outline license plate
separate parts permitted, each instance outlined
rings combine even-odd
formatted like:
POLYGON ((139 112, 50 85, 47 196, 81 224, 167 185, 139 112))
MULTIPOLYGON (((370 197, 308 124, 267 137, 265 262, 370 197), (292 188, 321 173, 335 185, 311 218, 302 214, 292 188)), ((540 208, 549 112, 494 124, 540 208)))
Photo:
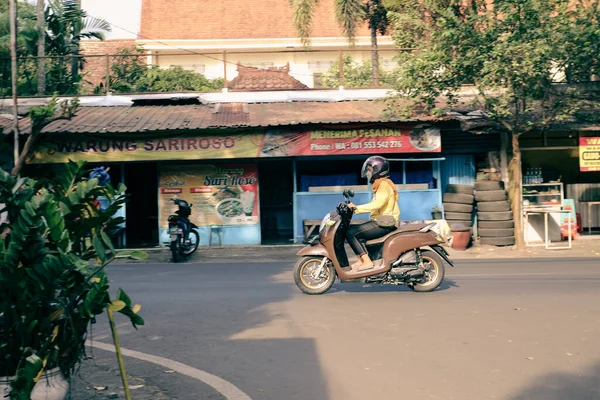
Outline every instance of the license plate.
POLYGON ((171 228, 170 230, 170 234, 175 235, 184 233, 182 232, 184 231, 180 228, 171 228))
POLYGON ((170 238, 171 242, 179 240, 178 239, 178 235, 171 235, 170 238))

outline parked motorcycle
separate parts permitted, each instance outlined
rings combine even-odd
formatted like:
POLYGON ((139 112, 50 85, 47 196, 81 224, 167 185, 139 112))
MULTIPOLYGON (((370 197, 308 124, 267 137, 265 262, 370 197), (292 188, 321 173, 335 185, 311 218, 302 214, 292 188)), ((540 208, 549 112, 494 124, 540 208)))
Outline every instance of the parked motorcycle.
POLYGON ((327 214, 321 222, 319 234, 309 240, 309 244, 297 253, 300 258, 294 267, 294 280, 299 289, 304 293, 313 295, 326 293, 333 285, 337 276, 342 283, 353 282, 377 284, 406 285, 416 292, 430 292, 438 288, 443 281, 445 273, 444 261, 453 266, 448 254, 441 245, 445 240, 432 230, 436 223, 403 225, 381 238, 366 241, 367 252, 376 267, 368 270, 353 271, 349 264, 345 248, 346 233, 354 212, 348 205, 354 193, 351 189, 343 192, 345 202, 339 203, 335 210, 327 214))
POLYGON ((195 229, 199 228, 189 221, 189 217, 191 214, 191 206, 185 200, 175 199, 170 199, 179 207, 175 214, 168 217, 168 221, 170 240, 170 247, 172 254, 172 258, 173 262, 178 262, 184 257, 189 256, 197 250, 199 243, 199 234, 195 229))

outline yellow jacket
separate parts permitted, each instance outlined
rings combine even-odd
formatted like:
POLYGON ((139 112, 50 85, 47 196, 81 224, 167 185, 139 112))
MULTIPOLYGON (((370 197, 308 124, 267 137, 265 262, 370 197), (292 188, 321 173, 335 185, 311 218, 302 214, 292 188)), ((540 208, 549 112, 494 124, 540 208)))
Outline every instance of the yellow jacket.
POLYGON ((380 183, 371 202, 367 204, 358 206, 355 211, 356 214, 371 213, 370 218, 374 220, 381 215, 390 215, 394 217, 397 226, 400 214, 400 208, 396 201, 398 201, 396 193, 392 187, 386 180, 380 183))

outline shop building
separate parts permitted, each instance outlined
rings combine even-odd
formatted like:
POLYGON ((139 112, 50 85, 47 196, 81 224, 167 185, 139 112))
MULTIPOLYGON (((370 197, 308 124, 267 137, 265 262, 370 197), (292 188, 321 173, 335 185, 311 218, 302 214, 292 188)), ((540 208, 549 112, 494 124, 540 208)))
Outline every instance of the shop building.
MULTIPOLYGON (((174 210, 169 199, 176 195, 193 203, 192 221, 200 227, 201 244, 244 245, 266 243, 297 243, 303 241, 312 221, 319 220, 340 201, 342 188, 351 187, 356 191, 355 203, 370 202, 371 194, 366 181, 360 178, 360 169, 366 157, 379 153, 391 159, 392 177, 400 191, 401 220, 431 220, 434 206, 441 207, 444 188, 449 183, 474 183, 476 159, 500 148, 497 134, 461 130, 461 120, 473 117, 458 115, 440 118, 425 116, 409 120, 382 118, 385 104, 370 100, 273 102, 281 93, 264 93, 272 102, 199 104, 198 96, 174 99, 170 96, 141 96, 133 99, 133 106, 97 107, 84 105, 71 121, 57 121, 45 128, 45 142, 40 143, 28 166, 34 173, 44 173, 69 160, 84 160, 94 165, 110 166, 112 183, 125 183, 130 197, 125 210, 127 220, 124 241, 128 247, 165 245, 167 239, 167 218, 174 210)), ((28 133, 25 121, 21 132, 28 133)))

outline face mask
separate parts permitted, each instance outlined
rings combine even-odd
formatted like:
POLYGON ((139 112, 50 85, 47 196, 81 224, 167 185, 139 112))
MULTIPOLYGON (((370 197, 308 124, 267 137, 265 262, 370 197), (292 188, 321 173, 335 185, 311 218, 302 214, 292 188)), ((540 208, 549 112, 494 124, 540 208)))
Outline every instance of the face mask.
POLYGON ((371 181, 372 175, 372 171, 367 171, 366 174, 367 180, 370 181, 371 181))

